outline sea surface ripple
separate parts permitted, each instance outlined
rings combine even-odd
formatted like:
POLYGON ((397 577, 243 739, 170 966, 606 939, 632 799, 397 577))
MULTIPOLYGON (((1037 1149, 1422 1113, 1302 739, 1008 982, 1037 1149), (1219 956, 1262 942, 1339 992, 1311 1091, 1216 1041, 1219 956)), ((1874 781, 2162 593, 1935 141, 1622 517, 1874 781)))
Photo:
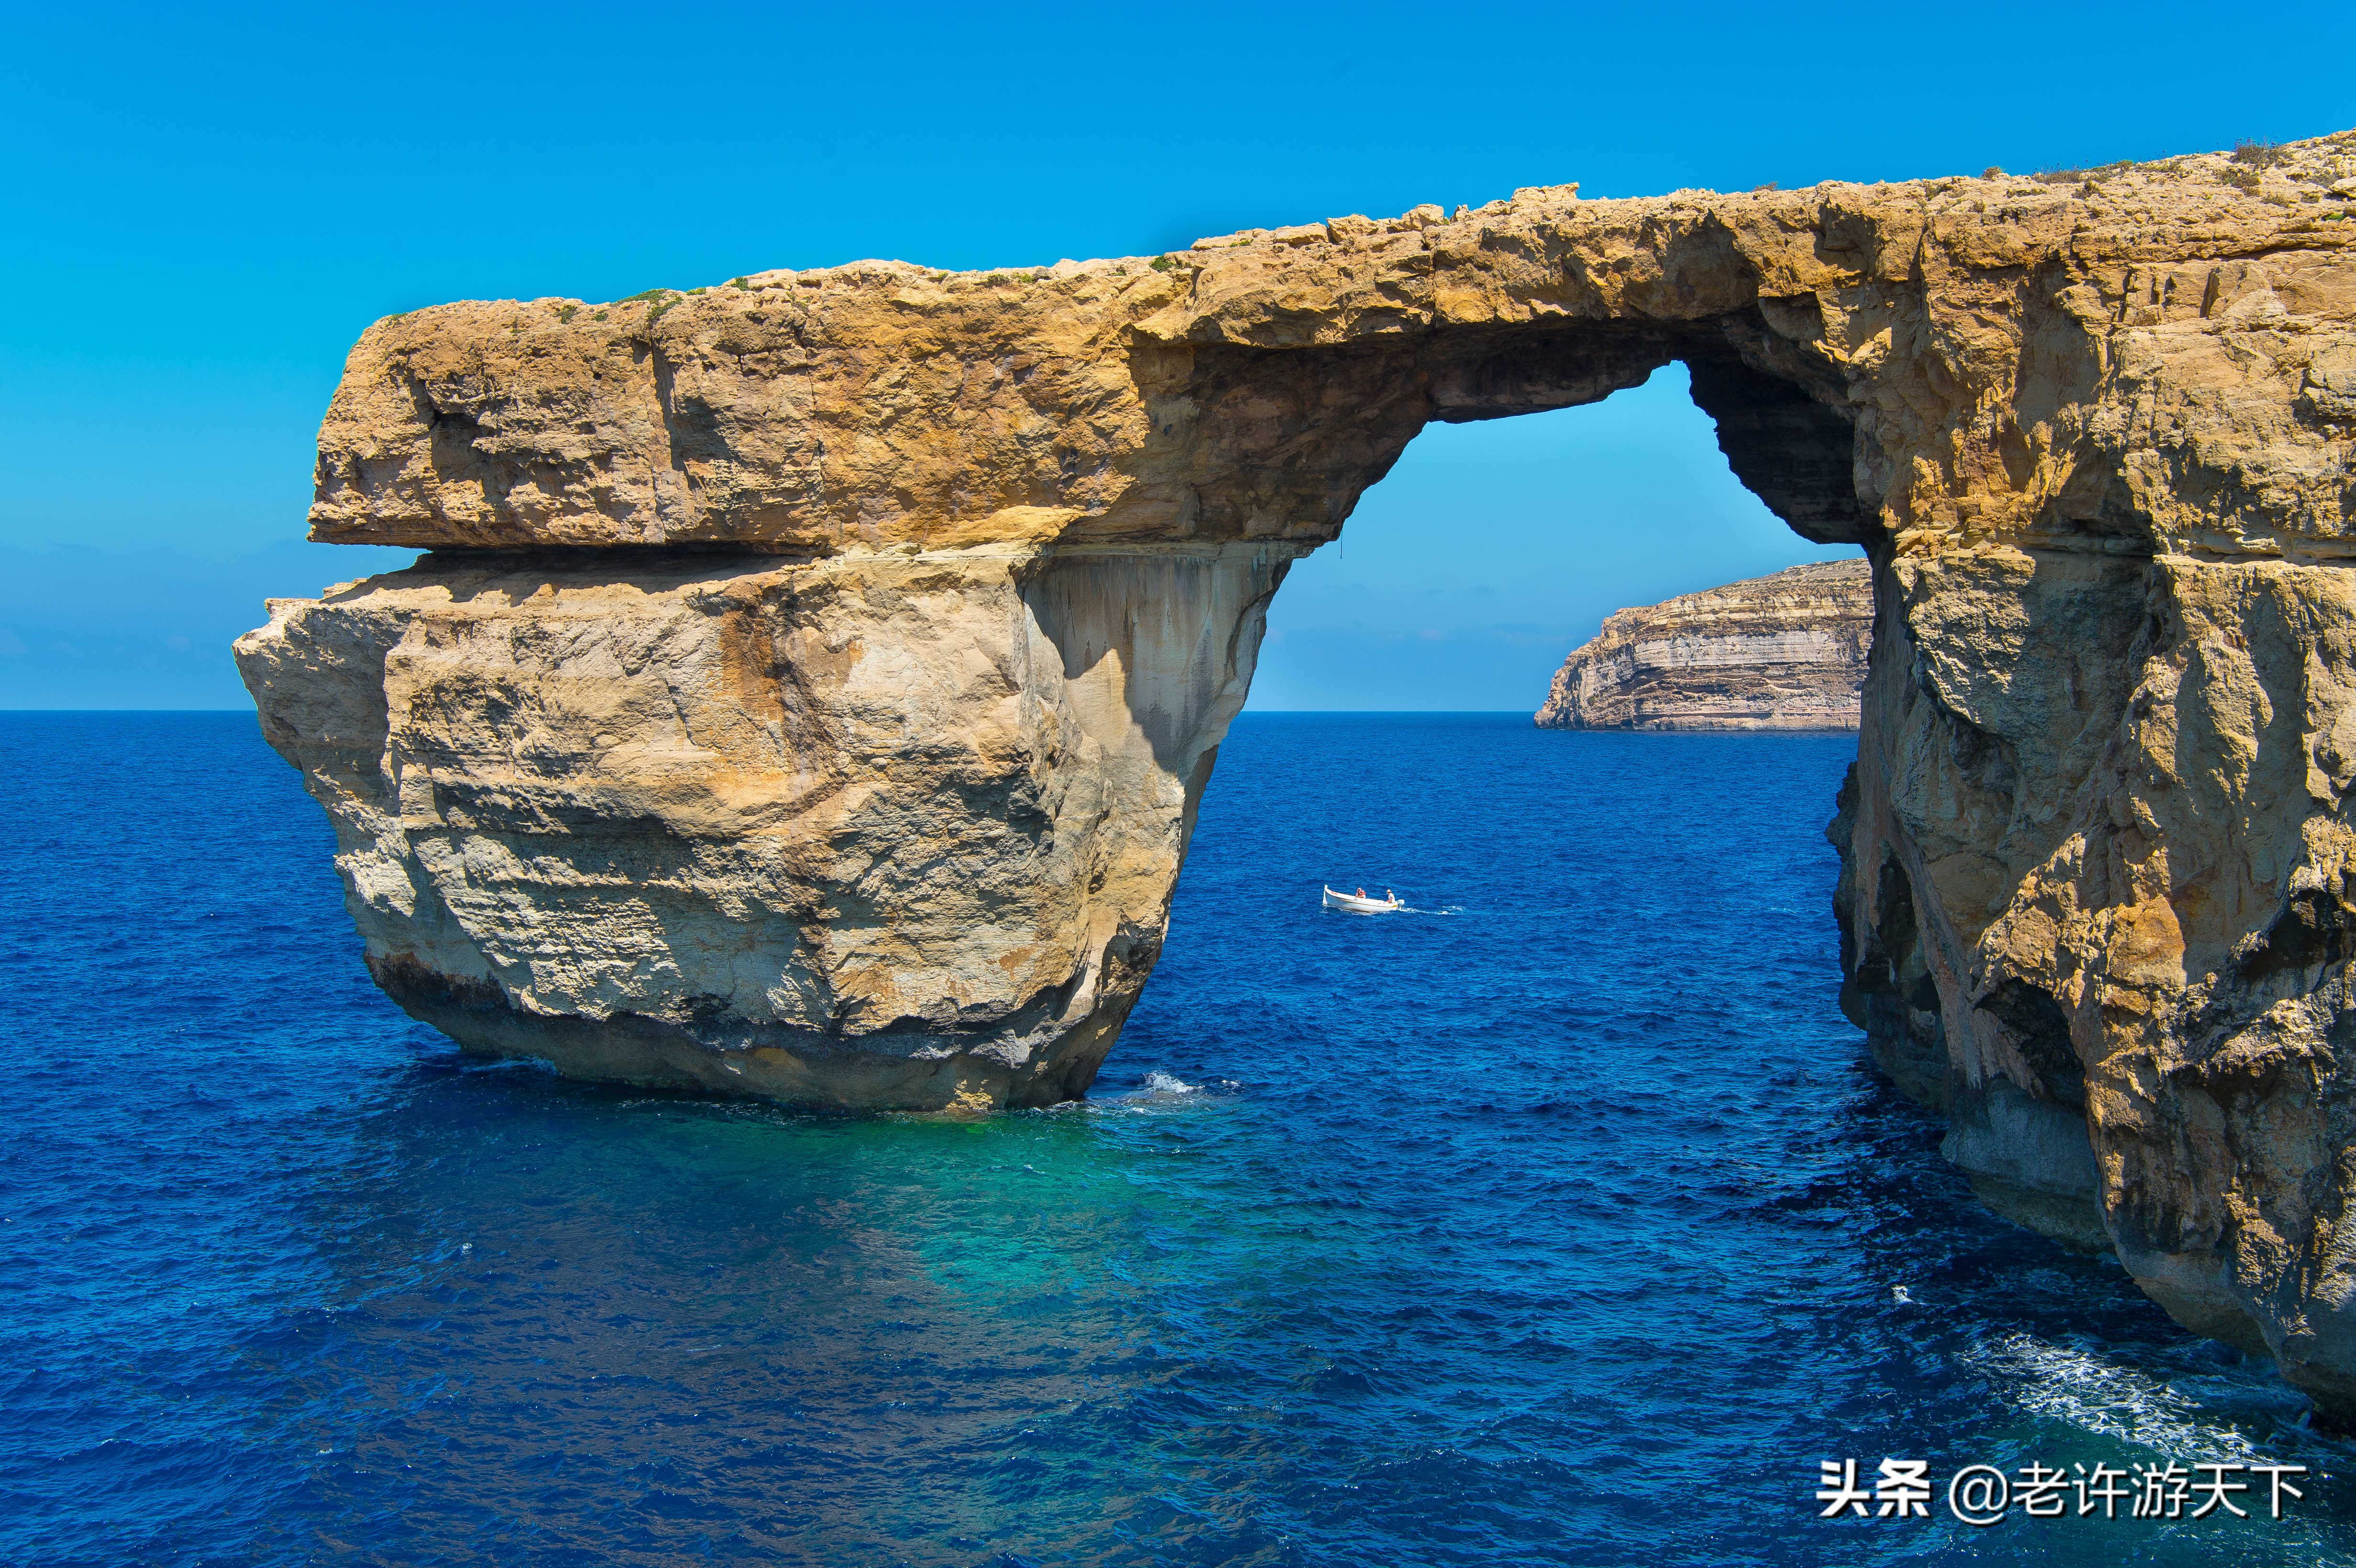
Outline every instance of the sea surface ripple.
POLYGON ((1839 737, 1564 735, 1496 715, 1245 715, 1220 755, 1159 972, 1087 1103, 989 1118, 844 1117, 568 1083, 535 1067, 473 1065, 369 984, 332 871, 327 823, 242 714, 0 715, 8 865, 0 881, 0 1030, 12 1060, 0 1161, 0 1553, 6 1563, 1626 1564, 2006 1563, 2220 1564, 2356 1562, 2348 1448, 2304 1428, 2305 1402, 2266 1366, 2177 1331, 2108 1260, 2077 1256, 1992 1218, 1938 1156, 1941 1126, 1882 1084, 1838 1009, 1826 816, 1854 742, 1839 737), (1815 1519, 1819 1460, 1918 1456, 1933 1467, 2254 1458, 2309 1465, 2308 1497, 2281 1520, 1847 1520, 1815 1519), (1414 912, 1366 918, 1319 908, 1320 882, 1398 888, 1414 912))

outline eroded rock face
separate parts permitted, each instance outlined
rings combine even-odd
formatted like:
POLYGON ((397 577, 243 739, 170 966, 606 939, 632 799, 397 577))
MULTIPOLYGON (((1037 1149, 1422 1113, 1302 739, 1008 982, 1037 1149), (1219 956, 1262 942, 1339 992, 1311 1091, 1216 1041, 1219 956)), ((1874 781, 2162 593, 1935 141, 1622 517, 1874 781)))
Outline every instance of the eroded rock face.
POLYGON ((1084 1092, 1151 966, 1194 812, 1226 723, 1242 704, 1266 604, 1290 558, 1281 547, 1229 544, 1144 556, 1088 551, 852 555, 802 560, 747 554, 556 552, 444 556, 307 601, 273 601, 271 622, 237 645, 270 741, 299 766, 335 822, 349 904, 379 984, 412 1013, 477 1051, 543 1056, 581 1075, 681 1084, 831 1106, 1048 1104, 1084 1092))
POLYGON ((1535 722, 1542 728, 1641 730, 1856 730, 1874 618, 1869 563, 1860 560, 1809 564, 1610 615, 1597 636, 1573 651, 1557 673, 1535 722))
POLYGON ((1952 1117, 1948 1153, 2008 1213, 2118 1255, 2189 1326, 2270 1350, 2330 1415, 2356 1416, 2356 1079, 2347 794, 2356 761, 2356 226, 2342 194, 2356 136, 2297 144, 2265 167, 2211 155, 2054 181, 1965 179, 1589 203, 1552 187, 1481 208, 1244 232, 1176 254, 981 276, 873 262, 598 306, 561 300, 447 305, 377 324, 360 340, 322 432, 314 537, 434 549, 417 569, 274 609, 238 649, 270 735, 336 818, 353 911, 387 989, 476 1050, 546 1053, 572 1071, 862 1105, 1034 1103, 1083 1089, 1150 965, 1209 759, 1248 686, 1266 601, 1292 557, 1326 541, 1421 425, 1591 402, 1680 359, 1737 475, 1806 538, 1864 546, 1877 600, 1858 763, 1837 819, 1847 1005, 1894 1078, 1952 1117))

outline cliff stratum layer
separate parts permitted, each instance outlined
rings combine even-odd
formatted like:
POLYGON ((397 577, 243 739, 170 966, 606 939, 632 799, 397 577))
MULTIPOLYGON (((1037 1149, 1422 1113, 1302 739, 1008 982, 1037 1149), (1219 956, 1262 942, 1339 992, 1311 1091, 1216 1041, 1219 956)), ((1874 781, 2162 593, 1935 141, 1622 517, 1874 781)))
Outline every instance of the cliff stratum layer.
POLYGON ((1873 590, 1869 562, 1857 560, 1803 565, 1641 608, 1622 610, 1608 617, 1597 636, 1572 651, 1556 675, 1534 721, 1542 728, 1644 730, 1857 730, 1873 624, 1873 590))
POLYGON ((1292 559, 1329 539, 1420 427, 1595 401, 1679 359, 1735 473, 1805 538, 1864 547, 1878 605, 1856 764, 1837 817, 1847 1003, 1890 1074, 1952 1119, 1946 1152, 2007 1212, 2116 1255, 2185 1324, 2270 1353, 2339 1420, 2356 1413, 2356 136, 2043 179, 1988 178, 1589 202, 1558 187, 1468 209, 1334 219, 1205 240, 1188 252, 976 275, 870 262, 598 304, 560 299, 450 304, 377 323, 354 348, 320 437, 314 538, 427 549, 415 568, 273 607, 237 649, 267 732, 334 819, 351 912, 387 992, 475 1051, 541 1054, 570 1072, 851 1105, 1036 1104, 1085 1088, 1154 962, 1194 808, 1251 676, 1266 607, 1292 559))

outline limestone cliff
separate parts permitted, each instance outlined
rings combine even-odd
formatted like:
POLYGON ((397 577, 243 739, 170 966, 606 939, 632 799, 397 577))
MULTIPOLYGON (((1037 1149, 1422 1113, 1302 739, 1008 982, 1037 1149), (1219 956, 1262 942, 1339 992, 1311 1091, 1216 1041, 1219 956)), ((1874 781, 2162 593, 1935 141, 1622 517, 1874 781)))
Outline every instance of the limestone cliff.
POLYGON ((1547 699, 1534 717, 1538 727, 1569 729, 1702 730, 1856 730, 1870 640, 1873 592, 1867 561, 1857 560, 1799 565, 1770 575, 1613 613, 1595 637, 1573 651, 1553 678, 1547 699))
POLYGON ((387 990, 476 1051, 541 1052, 572 1071, 858 1105, 1031 1103, 1083 1090, 1152 963, 1194 811, 1290 560, 1332 537, 1420 426, 1590 402, 1680 359, 1736 475, 1805 538, 1864 546, 1877 601, 1857 763, 1836 820, 1847 1003, 1892 1075, 1951 1117, 1947 1153, 1997 1204, 2051 1232, 2108 1246, 2182 1322, 2269 1351, 2334 1417, 2356 1410, 2356 135, 2033 180, 1997 177, 1585 203, 1565 186, 1469 208, 1242 231, 1176 253, 974 275, 877 261, 598 304, 558 299, 445 305, 377 323, 354 349, 321 434, 314 538, 431 549, 414 570, 281 605, 238 648, 269 734, 335 820, 350 907, 387 990))
POLYGON ((280 601, 239 651, 271 741, 301 766, 335 821, 349 901, 377 982, 413 1014, 478 1051, 542 1056, 581 1075, 681 1083, 832 1106, 1050 1104, 1083 1092, 1158 954, 1168 898, 1216 737, 1243 702, 1248 648, 1284 555, 1248 544, 1151 555, 891 552, 802 560, 743 551, 442 555, 311 601, 280 601), (1139 712, 1124 688, 1151 690, 1139 712))

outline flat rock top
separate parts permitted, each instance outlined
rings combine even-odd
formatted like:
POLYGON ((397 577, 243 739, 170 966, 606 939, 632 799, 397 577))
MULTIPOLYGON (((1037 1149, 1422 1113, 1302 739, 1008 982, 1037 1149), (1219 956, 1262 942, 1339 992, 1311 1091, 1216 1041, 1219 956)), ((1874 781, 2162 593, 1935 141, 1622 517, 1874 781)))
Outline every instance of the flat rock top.
POLYGON ((1633 622, 1706 615, 1744 609, 1812 615, 1826 613, 1870 616, 1872 608, 1870 564, 1859 557, 1822 562, 1801 563, 1770 574, 1670 598, 1650 606, 1622 609, 1607 620, 1607 626, 1626 617, 1633 622))
MULTIPOLYGON (((890 261, 767 272, 603 304, 558 299, 450 304, 379 321, 355 347, 320 434, 314 539, 442 548, 733 543, 801 551, 1009 543, 1329 538, 1421 422, 1591 401, 1674 357, 1714 353, 1784 381, 1873 435, 1858 473, 1890 530, 1958 534, 2085 521, 2085 443, 2104 438, 2087 407, 2107 396, 2094 338, 2147 326, 2274 333, 2257 350, 2285 387, 2252 389, 2246 354, 2180 365, 2160 379, 2233 400, 2356 409, 2356 347, 2316 334, 2356 303, 2356 133, 2238 161, 2214 154, 2037 177, 1961 178, 1584 202, 1574 187, 1534 187, 1481 208, 1346 218, 1202 240, 1185 252, 960 273, 890 261), (1987 409, 2019 400, 2013 420, 1987 429, 1987 409)), ((2344 482, 2261 498, 2290 528, 2345 517, 2344 482)), ((2167 438, 2169 394, 2138 404, 2146 443, 2167 438)))
POLYGON ((1565 667, 1603 657, 1625 645, 1677 636, 1737 636, 1763 635, 1784 629, 1829 626, 1863 633, 1873 616, 1873 595, 1870 563, 1861 558, 1801 564, 1767 575, 1670 598, 1652 605, 1624 608, 1608 616, 1597 636, 1572 652, 1565 667))

